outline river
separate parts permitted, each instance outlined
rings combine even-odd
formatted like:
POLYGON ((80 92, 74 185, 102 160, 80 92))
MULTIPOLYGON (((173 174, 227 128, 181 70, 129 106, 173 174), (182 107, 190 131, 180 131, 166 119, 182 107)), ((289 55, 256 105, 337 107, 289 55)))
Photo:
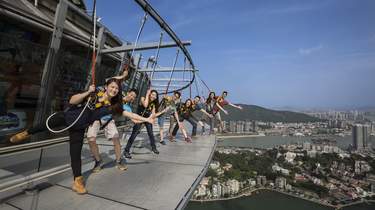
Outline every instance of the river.
MULTIPOLYGON (((184 210, 248 210, 246 209, 253 210, 307 210, 334 210, 334 208, 328 207, 311 202, 286 195, 279 193, 271 191, 263 191, 248 197, 241 197, 241 198, 223 201, 203 202, 190 202, 184 210)), ((363 204, 357 205, 345 208, 343 210, 375 210, 375 204, 367 204, 363 204)))

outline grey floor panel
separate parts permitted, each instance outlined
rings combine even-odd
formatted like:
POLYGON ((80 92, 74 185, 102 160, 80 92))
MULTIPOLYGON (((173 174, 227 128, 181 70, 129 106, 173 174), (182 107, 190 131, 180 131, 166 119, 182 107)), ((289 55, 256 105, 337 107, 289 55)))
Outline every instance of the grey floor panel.
POLYGON ((58 186, 54 186, 46 189, 35 195, 29 195, 23 194, 7 202, 21 209, 49 210, 53 209, 66 210, 79 210, 83 209, 92 210, 118 210, 116 209, 130 210, 141 209, 135 207, 95 196, 88 194, 79 196, 74 193, 69 189, 62 187, 58 186))
POLYGON ((18 208, 12 207, 12 206, 5 203, 1 204, 0 205, 0 209, 3 210, 18 210, 18 208))
POLYGON ((195 140, 190 144, 183 141, 174 142, 170 142, 165 146, 163 145, 159 147, 160 154, 158 155, 152 153, 142 154, 134 154, 132 159, 128 161, 128 171, 121 171, 115 168, 113 163, 114 155, 107 153, 114 149, 109 146, 100 146, 100 150, 106 157, 106 164, 103 170, 93 175, 89 170, 92 166, 92 162, 83 166, 84 175, 86 180, 86 184, 89 194, 80 196, 70 190, 72 183, 72 178, 69 176, 56 184, 43 190, 37 195, 33 196, 24 194, 19 195, 7 201, 11 204, 21 209, 68 209, 85 209, 90 210, 103 209, 107 210, 118 209, 175 209, 180 201, 184 196, 202 171, 209 158, 215 143, 215 136, 203 136, 195 140), (31 208, 37 204, 37 208, 31 208))

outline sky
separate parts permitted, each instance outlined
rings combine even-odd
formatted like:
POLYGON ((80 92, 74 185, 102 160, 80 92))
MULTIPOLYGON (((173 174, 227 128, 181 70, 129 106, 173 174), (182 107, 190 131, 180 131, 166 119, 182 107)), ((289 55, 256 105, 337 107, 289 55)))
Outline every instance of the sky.
MULTIPOLYGON (((181 40, 192 40, 192 45, 188 47, 196 67, 202 79, 208 84, 209 88, 219 93, 224 90, 229 91, 228 99, 234 103, 253 104, 268 107, 323 108, 343 108, 375 106, 375 0, 264 0, 260 1, 250 0, 149 0, 150 3, 169 24, 181 40)), ((134 42, 143 14, 142 9, 132 0, 123 1, 115 0, 97 0, 98 7, 97 12, 106 26, 121 39, 134 42)), ((160 29, 151 18, 146 23, 140 42, 159 41, 160 29)), ((162 49, 160 56, 160 65, 172 66, 177 49, 162 49)), ((86 4, 90 8, 93 0, 86 0, 86 4)), ((183 65, 183 60, 180 55, 178 65, 183 65)), ((145 57, 156 52, 145 52, 145 57)))

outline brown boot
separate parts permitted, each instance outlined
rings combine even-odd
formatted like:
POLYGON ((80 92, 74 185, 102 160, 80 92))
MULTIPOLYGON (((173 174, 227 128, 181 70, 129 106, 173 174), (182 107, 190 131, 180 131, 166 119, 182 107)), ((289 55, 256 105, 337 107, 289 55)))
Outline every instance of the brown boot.
POLYGON ((83 194, 87 193, 87 190, 85 189, 83 177, 81 176, 74 178, 74 182, 73 185, 72 190, 78 193, 79 194, 83 194))
POLYGON ((26 129, 25 131, 18 133, 14 135, 10 138, 10 142, 13 143, 18 143, 25 140, 29 137, 30 137, 30 136, 27 130, 26 129))

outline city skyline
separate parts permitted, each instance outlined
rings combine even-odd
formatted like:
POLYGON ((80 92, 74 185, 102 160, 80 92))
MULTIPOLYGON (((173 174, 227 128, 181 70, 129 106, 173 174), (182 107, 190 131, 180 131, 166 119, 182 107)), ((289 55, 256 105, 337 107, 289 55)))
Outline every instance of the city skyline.
MULTIPOLYGON (((358 2, 353 0, 305 1, 268 1, 264 2, 248 1, 231 2, 220 0, 191 1, 182 3, 177 1, 149 1, 163 16, 182 40, 192 40, 192 44, 189 48, 201 76, 212 89, 219 93, 224 89, 229 91, 229 99, 236 103, 254 104, 267 107, 281 107, 312 108, 316 107, 339 108, 346 107, 351 108, 375 106, 375 84, 372 80, 375 76, 375 30, 373 26, 375 2, 368 0, 358 2)), ((136 5, 125 2, 107 3, 108 1, 98 1, 98 14, 109 28, 123 40, 134 41, 143 12, 136 5), (124 14, 123 19, 118 14, 124 14)), ((146 25, 140 41, 157 41, 160 31, 152 19, 146 25)), ((162 50, 161 65, 171 66, 175 50, 162 50)), ((89 8, 92 1, 86 1, 89 8)))

